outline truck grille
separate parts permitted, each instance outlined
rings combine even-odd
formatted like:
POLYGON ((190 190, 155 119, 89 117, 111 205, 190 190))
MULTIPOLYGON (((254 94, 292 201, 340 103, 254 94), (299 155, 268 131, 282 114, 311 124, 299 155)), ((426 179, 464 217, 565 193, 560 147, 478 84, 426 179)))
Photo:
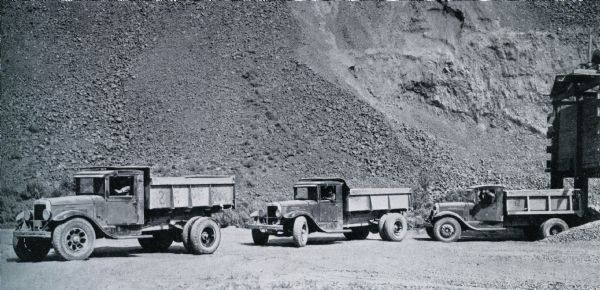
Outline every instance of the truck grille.
POLYGON ((267 224, 273 224, 277 222, 278 220, 276 216, 277 206, 268 206, 267 209, 267 224))
POLYGON ((35 205, 34 206, 34 212, 33 219, 36 220, 43 220, 43 212, 45 208, 45 204, 37 204, 35 205))
POLYGON ((276 218, 276 214, 277 206, 268 206, 267 209, 267 217, 271 219, 272 218, 276 218))

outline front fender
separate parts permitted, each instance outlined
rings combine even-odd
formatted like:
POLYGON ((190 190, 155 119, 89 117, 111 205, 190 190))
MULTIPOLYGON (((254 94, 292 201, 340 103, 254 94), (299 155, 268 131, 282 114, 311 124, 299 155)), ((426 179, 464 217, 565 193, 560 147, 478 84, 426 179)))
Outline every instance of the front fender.
POLYGON ((113 236, 106 232, 99 222, 94 218, 90 216, 85 212, 77 210, 69 210, 60 213, 55 216, 52 216, 51 221, 55 223, 61 223, 69 219, 77 217, 83 218, 90 222, 95 229, 103 234, 108 237, 113 238, 113 236))
POLYGON ((306 211, 292 211, 283 215, 283 218, 288 220, 292 220, 300 216, 305 216, 310 227, 313 227, 320 231, 324 232, 325 230, 320 227, 317 223, 315 218, 312 215, 312 214, 306 211))
POLYGON ((464 227, 466 227, 472 230, 477 230, 468 224, 466 222, 460 215, 454 212, 448 211, 443 211, 434 215, 432 219, 432 225, 434 225, 436 221, 442 218, 446 217, 450 217, 454 218, 464 227))

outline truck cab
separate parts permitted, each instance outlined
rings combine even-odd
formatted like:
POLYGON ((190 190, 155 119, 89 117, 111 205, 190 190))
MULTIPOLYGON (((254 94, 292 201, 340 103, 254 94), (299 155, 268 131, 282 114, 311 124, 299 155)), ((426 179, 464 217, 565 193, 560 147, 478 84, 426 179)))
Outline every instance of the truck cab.
POLYGON ((470 200, 463 202, 446 202, 436 203, 426 222, 426 230, 429 237, 445 242, 451 242, 459 239, 463 231, 501 231, 511 228, 521 228, 529 239, 543 238, 563 231, 579 221, 583 214, 581 206, 581 191, 574 189, 518 190, 508 190, 502 185, 477 185, 469 188, 470 200))

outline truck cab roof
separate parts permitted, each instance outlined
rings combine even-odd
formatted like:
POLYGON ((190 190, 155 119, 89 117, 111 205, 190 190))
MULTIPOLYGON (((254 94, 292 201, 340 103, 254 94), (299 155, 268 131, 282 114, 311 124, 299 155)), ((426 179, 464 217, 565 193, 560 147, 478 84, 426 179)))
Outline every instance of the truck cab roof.
POLYGON ((480 185, 475 185, 468 188, 468 189, 473 190, 473 189, 490 188, 507 188, 504 185, 500 184, 484 184, 480 185))

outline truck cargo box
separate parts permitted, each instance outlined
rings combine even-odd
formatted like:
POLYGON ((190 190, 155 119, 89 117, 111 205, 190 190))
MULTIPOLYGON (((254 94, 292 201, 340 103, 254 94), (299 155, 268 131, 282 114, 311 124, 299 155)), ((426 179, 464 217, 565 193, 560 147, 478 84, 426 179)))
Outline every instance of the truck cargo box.
POLYGON ((344 210, 348 212, 363 211, 385 210, 400 209, 408 209, 410 205, 411 188, 357 188, 350 190, 344 210))
POLYGON ((533 214, 562 213, 573 213, 580 210, 580 195, 575 193, 579 191, 571 189, 548 189, 544 190, 522 190, 506 191, 506 210, 509 215, 529 215, 533 214))
POLYGON ((153 177, 146 203, 147 209, 163 209, 186 208, 219 206, 225 208, 234 207, 235 193, 234 180, 234 176, 194 176, 190 177, 153 177))

